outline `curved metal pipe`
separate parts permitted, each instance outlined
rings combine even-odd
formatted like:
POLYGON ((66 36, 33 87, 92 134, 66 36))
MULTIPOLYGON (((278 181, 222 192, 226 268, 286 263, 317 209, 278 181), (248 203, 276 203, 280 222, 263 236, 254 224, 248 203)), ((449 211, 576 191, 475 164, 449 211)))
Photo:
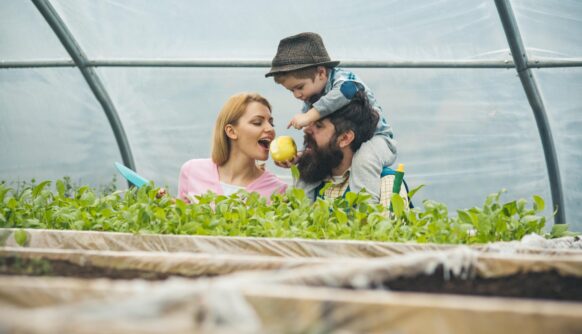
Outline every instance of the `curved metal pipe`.
POLYGON ((43 0, 31 0, 53 30, 81 72, 93 93, 101 105, 105 112, 114 133, 124 163, 127 167, 136 170, 134 161, 128 140, 117 112, 112 102, 94 68, 88 65, 88 60, 82 49, 56 11, 49 1, 43 0))
POLYGON ((555 220, 555 224, 562 224, 566 222, 565 209, 562 186, 556 151, 546 111, 536 82, 528 62, 526 50, 523 44, 514 13, 508 0, 495 0, 496 5, 514 61, 516 69, 533 112, 541 139, 548 172, 549 179, 553 203, 553 209, 556 213, 555 220))

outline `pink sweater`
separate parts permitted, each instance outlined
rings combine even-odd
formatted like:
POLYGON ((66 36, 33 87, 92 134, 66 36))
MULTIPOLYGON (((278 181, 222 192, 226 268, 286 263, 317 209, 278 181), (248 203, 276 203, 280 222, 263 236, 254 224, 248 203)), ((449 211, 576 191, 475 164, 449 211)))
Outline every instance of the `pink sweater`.
MULTIPOLYGON (((211 191, 217 194, 224 194, 220 183, 217 165, 210 159, 192 159, 183 164, 180 171, 178 190, 178 198, 183 199, 197 195, 205 194, 206 192, 211 191)), ((256 192, 264 197, 269 198, 272 193, 277 192, 281 193, 285 192, 287 185, 272 173, 268 171, 264 171, 262 175, 250 184, 246 186, 245 190, 249 192, 256 192)))

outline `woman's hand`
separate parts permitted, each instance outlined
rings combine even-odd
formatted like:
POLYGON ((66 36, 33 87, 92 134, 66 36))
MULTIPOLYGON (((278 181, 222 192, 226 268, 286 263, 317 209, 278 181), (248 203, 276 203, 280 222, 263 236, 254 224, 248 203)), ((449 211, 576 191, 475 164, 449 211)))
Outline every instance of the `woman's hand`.
POLYGON ((161 198, 165 196, 166 195, 168 195, 167 190, 164 188, 160 188, 156 194, 156 198, 160 199, 161 198))
MULTIPOLYGON (((165 188, 160 188, 156 194, 156 198, 159 199, 163 198, 165 196, 170 196, 165 188)), ((189 198, 184 198, 181 200, 188 204, 191 204, 191 202, 189 198)), ((176 198, 171 197, 170 199, 172 203, 174 203, 176 202, 176 198)))

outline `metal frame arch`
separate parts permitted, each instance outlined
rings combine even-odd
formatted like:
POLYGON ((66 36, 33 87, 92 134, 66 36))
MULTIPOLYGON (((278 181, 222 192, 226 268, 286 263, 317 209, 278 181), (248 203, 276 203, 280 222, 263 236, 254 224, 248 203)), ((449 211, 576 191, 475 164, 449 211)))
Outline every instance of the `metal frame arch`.
MULTIPOLYGON (((358 68, 515 68, 520 78, 524 91, 532 109, 542 144, 552 194, 553 208, 557 211, 554 222, 560 224, 566 222, 563 189, 555 146, 543 101, 532 71, 533 68, 556 67, 582 67, 581 58, 561 60, 557 59, 529 61, 521 37, 510 0, 494 0, 511 51, 513 60, 499 61, 416 61, 350 60, 342 62, 344 66, 358 68)), ((31 0, 51 27, 71 57, 73 61, 0 62, 0 68, 55 67, 78 67, 105 112, 114 133, 124 164, 135 170, 135 165, 129 143, 115 107, 95 70, 95 66, 113 67, 270 67, 270 60, 246 60, 236 59, 219 61, 203 59, 181 60, 158 59, 150 60, 108 60, 92 61, 88 59, 49 0, 31 0)))
POLYGON ((554 222, 557 224, 566 224, 565 206, 560 173, 556 151, 545 107, 536 82, 528 62, 527 54, 524 46, 514 13, 509 0, 495 0, 496 5, 512 55, 515 66, 524 90, 533 112, 535 118, 543 148, 551 190, 553 205, 553 209, 556 213, 554 222))
POLYGON ((135 170, 135 164, 126 134, 116 109, 94 68, 90 65, 87 57, 62 19, 48 0, 32 0, 33 3, 47 22, 59 39, 73 60, 75 66, 78 67, 90 88, 105 112, 115 136, 122 158, 124 164, 128 167, 135 170))

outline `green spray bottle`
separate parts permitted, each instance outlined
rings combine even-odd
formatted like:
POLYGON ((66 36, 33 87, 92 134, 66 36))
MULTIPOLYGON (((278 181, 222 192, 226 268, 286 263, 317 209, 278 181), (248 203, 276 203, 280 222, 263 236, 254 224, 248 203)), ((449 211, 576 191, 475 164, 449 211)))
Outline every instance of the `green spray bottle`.
POLYGON ((402 184, 404 175, 404 164, 398 164, 398 166, 395 173, 395 177, 393 186, 392 193, 399 194, 401 189, 402 184))
MULTIPOLYGON (((404 172, 404 164, 398 164, 398 166, 395 172, 395 176, 392 191, 393 194, 400 194, 401 187, 403 182, 404 172)), ((392 202, 390 202, 390 206, 389 209, 392 213, 393 210, 392 206, 392 202)))

